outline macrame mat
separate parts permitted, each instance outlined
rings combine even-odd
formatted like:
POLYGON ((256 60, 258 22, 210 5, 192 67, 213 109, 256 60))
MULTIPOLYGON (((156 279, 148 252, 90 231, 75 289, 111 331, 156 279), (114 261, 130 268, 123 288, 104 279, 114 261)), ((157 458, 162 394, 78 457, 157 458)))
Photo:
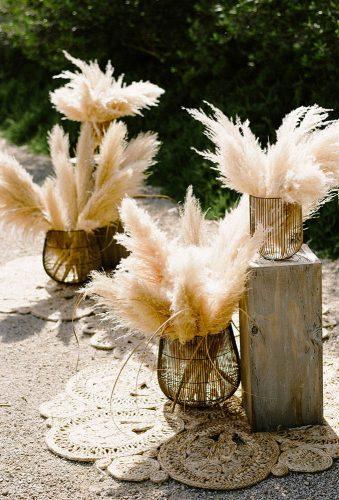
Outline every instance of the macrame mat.
POLYGON ((271 435, 262 433, 251 434, 246 428, 246 424, 242 422, 229 422, 223 419, 203 423, 192 429, 177 435, 161 447, 158 457, 160 465, 174 479, 188 485, 203 488, 225 490, 243 488, 254 484, 266 478, 277 461, 279 454, 279 446, 271 435))
POLYGON ((48 277, 43 269, 41 260, 41 256, 29 256, 15 259, 0 267, 0 313, 32 314, 37 317, 44 320, 56 322, 61 321, 71 321, 93 314, 91 301, 83 299, 79 305, 75 307, 79 300, 78 287, 61 285, 55 282, 48 277))
MULTIPOLYGON (((47 420, 46 442, 49 449, 60 456, 74 461, 91 462, 118 480, 163 482, 171 478, 191 486, 210 489, 228 490, 246 487, 263 480, 271 473, 276 476, 286 475, 289 471, 314 472, 328 469, 339 452, 339 441, 336 432, 328 425, 310 426, 273 433, 251 433, 239 398, 234 396, 220 408, 205 411, 191 409, 186 411, 178 405, 172 414, 170 402, 166 401, 157 385, 156 374, 157 345, 140 346, 140 338, 122 337, 114 340, 111 361, 104 365, 89 367, 80 371, 70 379, 62 393, 52 400, 41 405, 40 412, 47 420), (120 374, 120 369, 133 349, 134 353, 120 374), (113 395, 111 390, 119 375, 113 395)), ((84 322, 91 331, 92 318, 85 318, 84 322)))

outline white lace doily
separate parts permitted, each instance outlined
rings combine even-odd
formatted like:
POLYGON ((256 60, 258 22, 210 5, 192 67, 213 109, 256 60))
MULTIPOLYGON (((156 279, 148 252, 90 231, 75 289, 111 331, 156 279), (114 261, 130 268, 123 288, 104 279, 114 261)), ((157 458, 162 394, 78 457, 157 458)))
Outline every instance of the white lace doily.
POLYGON ((155 449, 184 428, 184 422, 179 415, 170 413, 154 379, 154 373, 148 368, 147 363, 149 357, 153 358, 151 353, 145 356, 140 352, 138 357, 129 361, 126 368, 119 373, 128 353, 123 358, 107 364, 100 368, 94 367, 83 370, 70 379, 64 392, 51 401, 41 405, 40 410, 41 414, 49 419, 51 427, 46 436, 47 445, 55 453, 69 459, 90 462, 107 457, 115 457, 133 455, 155 449), (120 373, 116 387, 116 395, 112 391, 115 381, 120 373))
POLYGON ((58 420, 46 434, 46 443, 50 450, 63 457, 72 460, 90 462, 107 457, 111 458, 135 455, 158 447, 184 428, 184 423, 178 416, 167 413, 160 408, 156 408, 151 404, 136 404, 133 409, 129 400, 125 401, 120 399, 118 403, 118 409, 114 406, 112 411, 101 411, 86 413, 80 416, 66 420, 58 420))

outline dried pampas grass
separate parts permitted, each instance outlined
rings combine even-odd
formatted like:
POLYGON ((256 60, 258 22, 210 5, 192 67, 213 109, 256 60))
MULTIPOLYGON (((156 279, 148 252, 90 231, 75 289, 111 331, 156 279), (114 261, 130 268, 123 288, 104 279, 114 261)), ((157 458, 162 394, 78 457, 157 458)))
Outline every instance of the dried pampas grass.
POLYGON ((43 197, 40 188, 34 184, 31 176, 20 165, 14 158, 4 153, 0 153, 0 222, 3 228, 7 230, 14 230, 19 231, 26 237, 35 235, 36 233, 47 230, 49 226, 49 222, 45 213, 45 207, 43 197))
POLYGON ((65 57, 75 65, 81 71, 65 71, 54 77, 69 80, 64 86, 50 93, 51 101, 59 112, 65 115, 68 119, 83 122, 91 122, 98 125, 97 130, 100 136, 100 125, 125 116, 141 115, 141 110, 158 105, 158 100, 164 90, 149 82, 138 81, 127 86, 123 81, 123 74, 117 78, 113 78, 113 69, 109 61, 104 72, 101 70, 96 60, 88 63, 73 57, 64 51, 65 57))
POLYGON ((254 236, 250 237, 249 232, 247 203, 243 201, 219 223, 212 237, 197 201, 189 188, 179 223, 179 236, 175 239, 171 239, 158 226, 145 211, 137 206, 136 202, 128 198, 123 200, 120 211, 120 216, 125 228, 125 234, 119 236, 118 241, 124 245, 131 253, 120 265, 113 275, 109 277, 97 272, 93 273, 91 282, 84 289, 85 293, 95 298, 98 304, 105 307, 110 318, 118 325, 133 331, 140 331, 147 336, 157 333, 184 343, 196 337, 219 333, 230 324, 232 316, 245 289, 249 262, 253 259, 261 245, 263 237, 262 229, 258 228, 254 236))
POLYGON ((78 216, 77 228, 87 231, 110 224, 119 218, 118 208, 124 195, 134 196, 138 193, 142 186, 148 168, 156 162, 154 158, 159 148, 159 144, 156 133, 140 134, 129 144, 133 144, 133 155, 130 156, 129 145, 127 138, 127 129, 124 124, 117 122, 112 122, 105 133, 95 161, 96 166, 93 176, 93 188, 83 209, 78 216), (138 149, 141 154, 138 156, 138 149))
POLYGON ((31 177, 17 161, 5 154, 0 154, 0 218, 2 224, 20 229, 27 235, 45 232, 51 229, 67 231, 82 230, 89 232, 97 228, 107 226, 117 222, 119 216, 118 206, 125 195, 135 195, 141 187, 148 168, 153 164, 159 145, 156 134, 141 134, 131 141, 127 141, 127 129, 123 123, 113 122, 105 133, 98 155, 96 155, 91 126, 87 123, 83 123, 77 145, 75 166, 70 158, 68 137, 60 126, 55 126, 49 136, 50 153, 55 173, 54 177, 48 178, 42 187, 34 184, 31 177))
POLYGON ((302 206, 304 215, 311 214, 317 207, 331 196, 331 190, 338 186, 339 178, 339 121, 328 122, 328 110, 318 106, 300 107, 288 114, 277 131, 275 144, 269 144, 266 149, 262 149, 257 139, 250 130, 248 121, 242 122, 238 119, 234 122, 228 118, 218 109, 210 105, 212 112, 211 117, 201 110, 190 109, 189 113, 204 125, 206 134, 214 143, 216 147, 215 152, 207 151, 199 152, 202 156, 216 164, 220 174, 220 178, 224 186, 240 192, 259 197, 279 197, 290 203, 298 203, 302 206))

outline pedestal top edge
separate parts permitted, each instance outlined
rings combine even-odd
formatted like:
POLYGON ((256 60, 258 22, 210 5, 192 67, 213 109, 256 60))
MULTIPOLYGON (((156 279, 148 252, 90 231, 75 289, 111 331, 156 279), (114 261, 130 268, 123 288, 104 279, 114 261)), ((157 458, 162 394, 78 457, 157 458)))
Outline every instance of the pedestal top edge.
POLYGON ((290 266, 310 264, 321 264, 320 260, 312 251, 306 244, 303 244, 299 252, 298 252, 289 259, 281 260, 269 260, 262 257, 261 256, 251 262, 250 267, 252 268, 277 267, 290 266))

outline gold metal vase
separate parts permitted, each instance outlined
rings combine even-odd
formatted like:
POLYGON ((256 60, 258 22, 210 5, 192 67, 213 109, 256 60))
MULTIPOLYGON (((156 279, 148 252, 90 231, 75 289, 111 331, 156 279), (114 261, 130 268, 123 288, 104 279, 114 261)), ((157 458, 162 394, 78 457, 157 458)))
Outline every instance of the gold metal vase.
POLYGON ((262 225, 265 231, 265 238, 260 253, 265 259, 272 260, 283 260, 291 257, 300 250, 303 242, 303 229, 302 210, 301 205, 294 203, 288 203, 280 198, 265 198, 249 196, 250 216, 250 231, 252 236, 258 225, 262 225))
POLYGON ((220 404, 233 395, 240 383, 240 367, 239 355, 231 325, 227 329, 217 334, 196 338, 182 345, 178 340, 171 340, 165 337, 161 337, 159 345, 158 364, 158 382, 163 393, 175 403, 189 407, 206 408, 220 404))
POLYGON ((120 221, 118 223, 96 229, 95 232, 96 237, 100 250, 102 266, 105 270, 112 270, 119 264, 120 260, 128 255, 128 253, 125 248, 121 245, 117 243, 114 237, 118 232, 122 232, 123 230, 120 221))
POLYGON ((100 249, 96 237, 94 233, 88 233, 82 230, 69 231, 51 230, 46 233, 43 254, 43 265, 46 272, 51 278, 58 282, 68 284, 77 284, 85 282, 90 272, 101 268, 102 263, 100 249))

